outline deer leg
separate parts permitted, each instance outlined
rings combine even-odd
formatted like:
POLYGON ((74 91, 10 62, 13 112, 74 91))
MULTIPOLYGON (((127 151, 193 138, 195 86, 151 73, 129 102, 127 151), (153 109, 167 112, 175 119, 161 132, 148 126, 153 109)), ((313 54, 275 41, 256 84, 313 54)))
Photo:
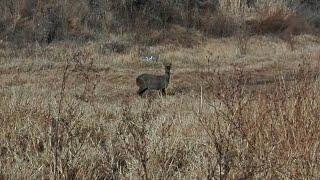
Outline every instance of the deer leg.
POLYGON ((138 93, 139 96, 142 96, 143 94, 148 88, 140 88, 137 93, 138 93))
POLYGON ((166 95, 166 89, 164 88, 161 90, 162 94, 162 95, 166 95))

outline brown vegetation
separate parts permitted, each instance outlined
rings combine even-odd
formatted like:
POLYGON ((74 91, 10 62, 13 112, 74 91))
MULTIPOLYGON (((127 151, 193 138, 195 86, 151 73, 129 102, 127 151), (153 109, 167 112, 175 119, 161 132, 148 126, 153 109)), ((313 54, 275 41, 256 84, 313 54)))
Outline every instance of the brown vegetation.
POLYGON ((22 47, 29 43, 50 43, 53 41, 70 40, 86 41, 101 37, 111 33, 120 33, 129 32, 139 43, 158 43, 165 36, 179 36, 180 31, 174 31, 175 27, 180 27, 186 29, 187 33, 199 31, 206 36, 224 37, 234 35, 239 29, 248 16, 254 16, 255 20, 253 26, 254 31, 258 33, 277 33, 287 30, 291 33, 302 33, 311 31, 310 26, 318 27, 319 14, 312 12, 317 12, 312 1, 304 2, 297 1, 292 4, 292 11, 285 1, 269 3, 249 1, 242 1, 236 0, 228 1, 222 0, 218 1, 189 0, 184 3, 166 0, 162 1, 134 0, 116 1, 86 0, 74 1, 50 1, 42 2, 34 0, 10 0, 0 3, 0 39, 12 42, 22 47), (154 34, 154 32, 159 32, 163 35, 153 40, 140 42, 139 39, 144 39, 139 36, 140 33, 149 34, 154 34), (170 30, 172 31, 168 34, 160 32, 170 30), (295 6, 298 6, 300 11, 295 11, 295 6), (304 11, 300 12, 303 6, 304 11), (309 18, 308 14, 312 14, 309 18))
MULTIPOLYGON (((201 4, 202 1, 188 1, 184 4, 177 1, 141 1, 125 0, 121 1, 79 0, 63 1, 7 0, 0 3, 0 72, 0 179, 291 179, 318 179, 320 170, 320 94, 319 90, 320 48, 320 38, 307 15, 295 10, 284 1, 274 1, 268 4, 258 4, 254 1, 222 0, 217 3, 201 4), (172 62, 173 74, 171 75, 166 97, 153 93, 144 98, 137 96, 135 78, 142 73, 159 74, 163 73, 162 63, 172 62), (151 65, 140 62, 139 57, 144 52, 151 52, 159 55, 159 60, 151 65), (245 23, 247 19, 251 19, 250 23, 245 23)), ((303 4, 314 1, 298 1, 303 4)))
MULTIPOLYGON (((306 178, 314 179, 319 176, 320 169, 319 164, 319 127, 319 54, 318 37, 297 36, 299 43, 299 51, 284 50, 282 41, 276 42, 271 38, 263 39, 259 37, 251 38, 246 57, 238 59, 237 48, 233 43, 235 38, 221 40, 213 39, 198 47, 189 49, 173 47, 155 46, 165 59, 171 60, 174 64, 174 73, 165 98, 157 95, 142 99, 136 95, 135 77, 139 74, 151 70, 146 66, 140 66, 138 61, 133 61, 131 57, 134 52, 99 54, 101 48, 93 43, 77 46, 71 44, 51 46, 50 49, 40 47, 33 56, 20 55, 25 62, 20 62, 20 57, 8 56, 1 58, 1 100, 0 176, 5 179, 41 178, 82 179, 125 179, 129 178, 158 179, 200 179, 293 178, 297 179, 306 178)), ((163 72, 163 66, 155 66, 152 71, 163 72)))

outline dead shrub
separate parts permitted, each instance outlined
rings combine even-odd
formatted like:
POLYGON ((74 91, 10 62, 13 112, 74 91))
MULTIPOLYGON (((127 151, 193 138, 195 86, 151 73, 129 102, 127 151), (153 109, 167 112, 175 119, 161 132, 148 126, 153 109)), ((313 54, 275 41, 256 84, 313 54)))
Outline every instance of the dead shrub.
MULTIPOLYGON (((309 126, 308 123, 317 123, 318 116, 314 116, 319 110, 314 103, 319 91, 315 91, 314 74, 315 68, 313 69, 308 65, 302 65, 291 75, 292 79, 288 80, 282 77, 275 77, 274 85, 272 90, 263 90, 256 93, 247 89, 247 84, 251 81, 247 74, 241 69, 237 69, 228 76, 217 74, 215 81, 205 76, 204 81, 208 82, 208 87, 217 87, 216 94, 212 93, 215 98, 209 100, 217 99, 221 100, 224 108, 213 106, 215 114, 211 117, 205 116, 200 112, 198 114, 199 122, 210 138, 211 146, 207 145, 209 150, 217 153, 209 154, 208 163, 208 175, 213 179, 229 179, 231 172, 235 173, 238 178, 245 179, 258 177, 262 174, 273 176, 275 166, 280 170, 289 174, 295 173, 298 168, 295 163, 289 163, 284 166, 279 165, 284 161, 291 162, 292 159, 297 159, 303 164, 305 159, 309 158, 310 149, 305 148, 307 143, 316 143, 315 139, 317 126, 309 126), (241 152, 237 151, 235 144, 245 147, 241 152), (267 159, 270 160, 271 164, 265 163, 267 159), (288 149, 295 151, 288 153, 288 149), (273 155, 269 152, 278 152, 273 155), (295 153, 299 154, 298 159, 295 153), (303 131, 308 128, 307 132, 303 131), (281 142, 282 138, 285 142, 281 142), (285 158, 282 154, 286 154, 285 158)), ((316 171, 308 166, 306 171, 296 176, 306 177, 315 175, 316 171)), ((281 177, 277 175, 273 177, 281 177)))
POLYGON ((68 38, 76 40, 87 40, 92 39, 92 33, 89 32, 90 28, 94 28, 96 30, 101 30, 100 25, 95 26, 87 22, 93 22, 98 24, 96 21, 97 17, 93 15, 96 11, 91 11, 87 4, 83 2, 76 3, 72 2, 65 3, 59 2, 53 2, 53 1, 45 3, 37 2, 33 0, 29 0, 21 2, 17 0, 6 4, 3 8, 7 13, 0 13, 3 17, 0 21, 0 35, 6 37, 8 41, 15 42, 18 46, 23 46, 28 43, 38 42, 41 43, 51 43, 51 42, 68 38))
POLYGON ((123 53, 127 51, 128 47, 128 45, 124 43, 118 42, 112 41, 114 42, 109 42, 105 43, 100 46, 100 52, 104 54, 109 52, 110 54, 110 52, 117 53, 123 53))
POLYGON ((293 35, 298 35, 304 33, 312 33, 312 29, 304 17, 296 13, 292 13, 284 17, 285 23, 286 21, 287 29, 284 31, 287 33, 289 33, 293 35))
POLYGON ((254 20, 256 19, 246 21, 246 26, 248 26, 248 31, 252 34, 261 34, 259 35, 270 34, 277 35, 283 40, 288 43, 289 47, 293 50, 295 45, 294 36, 297 35, 305 33, 311 33, 316 32, 312 28, 308 23, 304 17, 296 13, 291 13, 287 14, 280 10, 274 13, 263 19, 259 20, 254 20))
POLYGON ((9 22, 8 19, 0 18, 0 36, 2 39, 4 35, 5 37, 6 30, 7 32, 9 22))
POLYGON ((235 19, 230 16, 227 15, 222 12, 218 12, 217 14, 213 15, 208 14, 200 18, 199 23, 200 21, 199 26, 198 28, 208 36, 219 37, 226 37, 234 35, 238 28, 238 24, 236 23, 235 19))
POLYGON ((7 40, 11 41, 20 46, 23 46, 28 43, 33 42, 46 43, 50 43, 55 40, 64 38, 64 31, 62 14, 60 5, 51 5, 49 4, 39 8, 40 10, 30 18, 29 15, 25 14, 23 16, 19 16, 9 19, 7 26, 8 27, 6 33, 7 40))
POLYGON ((287 42, 292 51, 293 50, 295 49, 295 45, 294 36, 297 35, 305 33, 313 33, 314 31, 305 19, 301 16, 296 13, 292 13, 294 14, 290 14, 284 17, 284 20, 286 24, 286 29, 280 34, 280 38, 287 42))
POLYGON ((38 2, 35 0, 26 0, 22 2, 22 6, 20 12, 21 16, 24 17, 31 17, 35 14, 36 10, 36 7, 38 2))
POLYGON ((257 34, 274 34, 289 33, 293 35, 297 35, 302 33, 306 33, 310 32, 310 27, 305 19, 300 15, 296 13, 286 14, 281 11, 278 11, 260 20, 250 20, 246 22, 251 32, 257 34))
POLYGON ((139 42, 146 45, 165 44, 173 44, 179 46, 190 48, 199 45, 202 41, 203 37, 202 36, 199 32, 185 28, 185 27, 178 25, 172 25, 166 30, 148 32, 147 34, 142 35, 138 38, 138 42, 139 42))
POLYGON ((287 26, 284 20, 284 18, 285 16, 279 11, 263 19, 259 20, 251 20, 246 22, 248 26, 249 26, 252 33, 262 34, 266 34, 270 33, 274 34, 279 33, 283 31, 287 28, 287 26))
POLYGON ((247 28, 244 24, 240 29, 240 30, 236 35, 237 43, 237 47, 241 55, 243 55, 247 54, 249 42, 250 37, 248 31, 247 32, 247 28))
POLYGON ((148 137, 149 131, 147 127, 149 122, 153 117, 152 112, 148 112, 150 107, 150 102, 145 106, 147 106, 147 110, 141 114, 141 119, 136 117, 132 112, 131 107, 124 107, 122 114, 123 118, 121 123, 119 124, 118 131, 118 135, 123 143, 123 148, 127 150, 127 154, 130 154, 133 158, 139 162, 139 166, 138 171, 139 176, 146 180, 149 179, 149 165, 148 167, 150 157, 150 153, 148 150, 148 146, 150 145, 150 141, 148 137))

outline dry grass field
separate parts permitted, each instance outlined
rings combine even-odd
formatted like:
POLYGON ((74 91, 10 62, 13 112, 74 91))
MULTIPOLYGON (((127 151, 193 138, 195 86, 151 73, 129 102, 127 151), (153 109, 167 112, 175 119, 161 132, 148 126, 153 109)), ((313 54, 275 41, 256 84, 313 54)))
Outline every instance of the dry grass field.
POLYGON ((121 54, 110 52, 101 52, 101 42, 90 42, 79 45, 73 42, 59 42, 44 46, 35 45, 18 51, 7 47, 2 41, 0 54, 0 179, 194 179, 316 179, 320 177, 320 41, 319 36, 301 35, 294 37, 295 49, 277 37, 256 35, 246 40, 246 46, 234 37, 206 40, 191 48, 173 45, 159 45, 148 47, 149 51, 160 54, 159 62, 150 65, 139 61, 139 52, 142 47, 136 46, 121 54), (135 83, 135 78, 142 73, 164 74, 162 63, 172 62, 173 70, 167 96, 162 96, 155 92, 150 92, 141 98, 135 93, 138 89, 135 83))

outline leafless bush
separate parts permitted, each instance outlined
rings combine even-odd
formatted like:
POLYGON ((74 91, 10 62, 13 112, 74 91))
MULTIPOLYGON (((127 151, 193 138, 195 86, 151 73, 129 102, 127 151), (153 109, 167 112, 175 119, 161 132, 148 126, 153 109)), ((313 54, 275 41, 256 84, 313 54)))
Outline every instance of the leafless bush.
MULTIPOLYGON (((76 2, 70 1, 49 2, 43 3, 32 0, 23 1, 19 0, 11 0, 0 5, 2 18, 0 20, 0 37, 13 42, 22 47, 31 42, 49 43, 62 40, 69 39, 80 41, 87 41, 95 38, 102 34, 111 33, 121 34, 125 32, 140 34, 154 34, 172 29, 171 25, 180 26, 190 31, 199 30, 207 36, 222 37, 235 35, 239 27, 238 19, 243 19, 241 14, 249 7, 244 2, 236 1, 198 1, 189 0, 185 2, 169 1, 161 1, 131 0, 119 1, 113 0, 105 2, 100 0, 90 1, 81 0, 76 2)), ((256 6, 251 6, 258 12, 257 22, 251 22, 253 32, 261 34, 272 33, 278 34, 287 29, 293 34, 304 32, 309 32, 308 22, 312 22, 317 27, 317 15, 309 17, 307 22, 303 16, 303 12, 296 10, 288 11, 289 7, 286 7, 286 3, 282 1, 279 3, 273 2, 272 7, 265 7, 255 2, 256 6), (302 15, 296 16, 297 15, 290 16, 291 12, 300 12, 302 15), (271 9, 279 9, 271 14, 271 9)), ((157 39, 151 38, 146 44, 153 44, 157 43, 157 39)), ((136 37, 140 40, 144 37, 136 37)))
POLYGON ((67 99, 67 94, 69 90, 68 83, 70 74, 73 72, 78 72, 80 73, 75 75, 81 78, 84 78, 84 88, 82 94, 79 99, 86 102, 91 102, 94 97, 94 93, 97 83, 96 79, 98 79, 94 72, 93 60, 90 54, 80 51, 70 53, 70 57, 67 57, 65 66, 63 70, 59 95, 57 96, 58 100, 58 109, 57 116, 52 115, 52 133, 51 135, 52 147, 54 154, 54 169, 53 173, 56 180, 61 177, 72 177, 76 176, 77 170, 72 164, 76 157, 81 153, 79 148, 81 148, 87 141, 85 138, 90 132, 83 131, 79 126, 79 120, 83 114, 79 111, 79 107, 82 101, 71 101, 67 99), (74 149, 74 143, 78 144, 76 149, 74 149), (75 136, 79 137, 77 141, 74 141, 75 136))
POLYGON ((119 127, 118 134, 121 138, 123 142, 125 148, 131 156, 139 162, 140 168, 138 168, 138 172, 139 176, 147 180, 150 179, 149 164, 150 154, 150 150, 148 150, 150 144, 148 136, 148 123, 152 122, 153 116, 149 109, 150 105, 150 101, 146 106, 145 112, 140 115, 142 115, 141 120, 139 117, 135 117, 132 113, 130 107, 125 107, 123 110, 123 118, 121 123, 119 127))
POLYGON ((218 12, 218 13, 211 15, 213 14, 208 14, 200 18, 200 22, 199 27, 205 34, 209 36, 220 37, 225 37, 234 35, 238 29, 239 26, 238 25, 234 18, 225 14, 222 12, 218 12))
POLYGON ((236 34, 237 42, 237 46, 239 51, 241 55, 243 55, 247 54, 250 37, 249 33, 247 29, 246 25, 243 25, 240 29, 238 33, 236 34))
POLYGON ((126 51, 128 47, 127 47, 128 45, 123 43, 117 42, 107 42, 109 43, 105 43, 101 45, 100 50, 103 53, 111 52, 118 53, 122 53, 126 52, 126 51))
POLYGON ((203 36, 199 33, 193 30, 191 30, 179 25, 172 25, 166 30, 158 31, 148 32, 145 34, 139 35, 136 37, 136 41, 142 44, 146 45, 167 44, 173 44, 179 46, 186 47, 190 48, 199 45, 203 40, 203 36))
MULTIPOLYGON (((204 80, 209 83, 208 87, 218 87, 208 92, 216 92, 209 101, 214 101, 218 98, 221 102, 222 106, 213 105, 214 113, 213 117, 203 116, 200 110, 198 114, 199 122, 210 138, 210 151, 217 152, 217 156, 211 156, 208 160, 208 177, 214 179, 221 178, 223 179, 228 178, 228 172, 238 172, 237 177, 246 178, 258 177, 260 173, 265 173, 272 176, 273 167, 278 165, 280 156, 268 156, 274 147, 279 151, 287 152, 286 149, 292 147, 301 148, 291 140, 286 144, 274 145, 281 139, 283 131, 290 129, 296 133, 295 138, 290 136, 301 143, 300 136, 296 135, 302 133, 297 126, 292 123, 287 124, 284 128, 277 128, 282 122, 293 121, 297 122, 305 118, 305 113, 306 107, 312 115, 316 110, 310 107, 313 101, 311 97, 315 97, 314 90, 314 80, 311 68, 307 65, 303 65, 294 73, 293 84, 281 78, 275 81, 275 87, 272 92, 266 91, 262 91, 258 93, 249 91, 247 88, 250 81, 250 77, 246 76, 241 69, 236 69, 233 74, 227 76, 228 82, 223 75, 216 74, 217 78, 213 81, 204 76, 204 80), (259 102, 258 114, 253 122, 250 111, 259 102), (263 146, 264 153, 257 151, 257 146, 263 146), (273 161, 272 166, 264 163, 266 159, 273 161), (305 104, 302 102, 309 98, 312 102, 305 104), (247 147, 239 152, 236 147, 247 147), (266 141, 267 136, 272 134, 273 138, 266 141), (265 128, 277 126, 273 130, 265 128), (213 86, 212 82, 217 82, 213 86), (256 127, 256 123, 261 124, 256 127), (292 111, 288 110, 292 107, 292 111), (259 134, 262 137, 258 138, 259 134)), ((293 157, 289 156, 288 158, 280 158, 285 161, 293 157)), ((285 167, 283 174, 288 170, 285 167)), ((307 136, 313 136, 309 132, 307 136)), ((316 173, 311 170, 310 174, 316 173)), ((311 131, 315 130, 313 127, 311 131)))

